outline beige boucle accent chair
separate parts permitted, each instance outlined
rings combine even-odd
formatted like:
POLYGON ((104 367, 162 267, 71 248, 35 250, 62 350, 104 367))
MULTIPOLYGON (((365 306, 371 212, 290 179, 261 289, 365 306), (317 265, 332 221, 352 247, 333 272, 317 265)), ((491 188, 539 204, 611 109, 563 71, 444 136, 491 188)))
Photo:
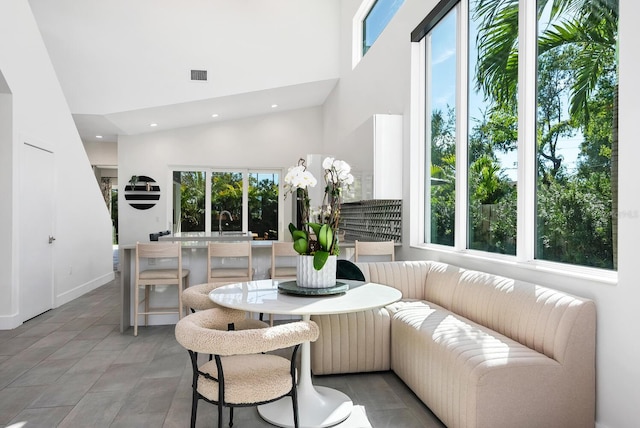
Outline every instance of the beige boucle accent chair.
POLYGON ((402 291, 402 300, 382 308, 350 314, 311 316, 321 329, 321 337, 311 345, 312 370, 314 375, 385 370, 393 370, 433 412, 449 428, 582 428, 595 426, 595 369, 596 309, 593 301, 534 284, 436 262, 425 261, 405 262, 357 263, 367 280, 391 286, 402 291))
MULTIPOLYGON (((232 282, 222 282, 208 283, 192 286, 185 290, 182 295, 182 301, 184 306, 190 309, 191 313, 198 311, 220 307, 209 298, 209 293, 215 289, 222 286, 237 283, 234 281, 232 282)), ((270 324, 262 323, 264 328, 273 324, 273 317, 270 313, 270 324)), ((262 322, 263 314, 260 314, 260 322, 262 322)), ((259 327, 251 327, 254 328, 261 328, 259 327)))
POLYGON ((245 323, 245 312, 226 308, 215 308, 193 313, 183 318, 176 324, 175 333, 177 341, 188 350, 193 368, 191 428, 195 427, 198 400, 202 399, 218 406, 218 428, 223 426, 223 410, 225 406, 230 408, 230 427, 233 423, 233 407, 254 406, 274 401, 286 396, 291 396, 293 405, 294 425, 298 428, 298 412, 296 382, 296 356, 301 343, 316 340, 319 334, 318 326, 313 321, 299 321, 267 328, 235 330, 229 326, 245 323), (293 346, 291 360, 278 355, 268 354, 268 352, 293 346), (213 354, 214 359, 198 366, 198 353, 213 354))
POLYGON ((219 283, 205 283, 192 286, 183 291, 182 298, 183 304, 193 312, 220 307, 209 298, 209 294, 212 290, 221 286, 231 284, 230 282, 223 282, 219 283))

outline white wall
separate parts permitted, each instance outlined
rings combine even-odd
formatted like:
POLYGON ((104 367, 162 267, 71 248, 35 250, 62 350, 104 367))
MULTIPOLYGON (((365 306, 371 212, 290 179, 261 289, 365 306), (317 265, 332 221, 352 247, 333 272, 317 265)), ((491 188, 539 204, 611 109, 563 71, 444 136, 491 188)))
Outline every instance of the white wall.
POLYGON ((83 142, 84 148, 91 165, 96 165, 101 167, 108 166, 116 167, 118 162, 117 155, 117 142, 83 142))
MULTIPOLYGON (((13 153, 12 140, 12 97, 0 69, 0 192, 3 196, 4 201, 0 206, 0 225, 9 225, 13 223, 13 203, 11 202, 13 185, 12 166, 13 153)), ((13 275, 12 268, 13 260, 11 256, 13 245, 13 228, 5 227, 3 233, 4 237, 0 242, 0 293, 11 290, 11 286, 13 275)), ((4 299, 0 300, 0 314, 12 313, 12 298, 4 299)))
POLYGON ((340 154, 341 142, 365 120, 376 113, 392 113, 405 114, 404 143, 403 198, 405 202, 403 248, 399 256, 404 259, 434 259, 535 282, 594 299, 598 308, 597 366, 597 427, 602 428, 634 428, 640 419, 640 365, 640 309, 640 282, 638 278, 638 244, 640 240, 640 199, 637 192, 640 170, 637 166, 640 155, 640 146, 637 142, 637 118, 640 113, 640 83, 637 78, 640 73, 640 57, 636 53, 633 44, 640 36, 640 28, 635 22, 635 17, 640 16, 640 4, 632 0, 620 0, 620 160, 619 179, 620 203, 618 281, 603 281, 594 276, 562 275, 524 267, 513 263, 502 263, 485 258, 475 258, 462 254, 428 251, 409 247, 409 220, 410 188, 411 177, 409 149, 411 135, 409 124, 411 107, 410 102, 411 50, 410 33, 437 2, 432 0, 407 0, 384 32, 355 69, 351 71, 351 21, 361 0, 346 0, 342 2, 341 31, 341 74, 339 83, 325 104, 325 151, 340 154))
MULTIPOLYGON (((281 169, 284 174, 289 167, 295 165, 298 159, 316 151, 322 144, 322 107, 315 107, 220 123, 131 136, 120 136, 118 144, 118 158, 120 191, 119 196, 119 241, 121 245, 133 244, 137 241, 149 241, 149 233, 169 229, 171 218, 168 200, 172 169, 186 166, 200 167, 281 169), (161 199, 154 207, 147 210, 136 210, 125 201, 123 189, 132 175, 144 175, 153 178, 161 188, 161 199)), ((283 223, 288 225, 291 209, 285 209, 283 223)), ((290 207, 291 198, 287 199, 287 207, 290 207)))
POLYGON ((409 33, 425 16, 424 12, 438 2, 432 0, 418 1, 406 0, 383 32, 356 67, 352 69, 352 54, 351 29, 353 17, 361 2, 360 0, 343 0, 340 21, 341 28, 340 55, 340 81, 325 104, 325 149, 340 156, 341 146, 351 133, 375 114, 403 114, 407 123, 409 115, 408 97, 410 89, 410 53, 411 47, 409 33))
MULTIPOLYGON (((25 140, 45 142, 55 154, 55 193, 54 232, 57 238, 54 251, 54 305, 60 305, 112 279, 111 224, 84 150, 27 0, 3 0, 0 4, 0 69, 12 94, 13 131, 9 142, 1 140, 2 154, 14 152, 12 182, 0 178, 4 200, 11 201, 14 216, 5 227, 12 229, 15 235, 20 229, 18 222, 38 222, 38 213, 21 211, 17 180, 20 175, 20 147, 25 140), (11 149, 7 150, 6 144, 11 144, 11 149)), ((21 262, 38 264, 37 260, 19 261, 20 236, 14 236, 11 252, 10 283, 0 283, 0 294, 4 303, 0 306, 0 328, 10 328, 19 325, 18 303, 20 284, 17 268, 21 262)))

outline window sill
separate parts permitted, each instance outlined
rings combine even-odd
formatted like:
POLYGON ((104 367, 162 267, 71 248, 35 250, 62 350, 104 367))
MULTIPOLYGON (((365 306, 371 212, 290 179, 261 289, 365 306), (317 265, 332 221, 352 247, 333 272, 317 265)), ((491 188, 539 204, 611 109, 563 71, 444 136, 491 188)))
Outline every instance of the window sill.
POLYGON ((456 250, 448 247, 436 245, 410 245, 412 251, 418 250, 427 252, 429 259, 448 263, 466 268, 514 278, 543 285, 555 283, 559 279, 563 282, 569 282, 578 281, 592 283, 596 285, 618 285, 618 272, 603 269, 537 260, 523 261, 508 255, 488 253, 472 250, 456 250))

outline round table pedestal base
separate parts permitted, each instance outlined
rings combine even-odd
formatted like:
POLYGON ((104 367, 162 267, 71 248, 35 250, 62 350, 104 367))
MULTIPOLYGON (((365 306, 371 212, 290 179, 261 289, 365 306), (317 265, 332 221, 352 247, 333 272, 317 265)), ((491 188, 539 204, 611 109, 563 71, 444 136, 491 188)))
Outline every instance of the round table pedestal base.
MULTIPOLYGON (((338 424, 349 417, 353 408, 353 403, 347 395, 337 390, 320 386, 314 386, 306 391, 298 391, 298 398, 299 422, 300 428, 314 428, 329 427, 338 424)), ((258 406, 258 412, 262 418, 273 425, 290 428, 294 427, 292 402, 290 397, 285 397, 275 402, 258 406)))

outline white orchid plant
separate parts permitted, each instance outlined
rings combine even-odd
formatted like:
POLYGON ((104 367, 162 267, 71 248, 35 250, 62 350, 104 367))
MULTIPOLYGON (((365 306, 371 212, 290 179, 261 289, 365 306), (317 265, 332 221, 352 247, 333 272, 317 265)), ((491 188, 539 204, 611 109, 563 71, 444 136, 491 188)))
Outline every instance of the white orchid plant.
POLYGON ((324 171, 325 189, 322 205, 314 217, 318 221, 310 221, 310 201, 308 187, 315 187, 317 181, 307 169, 305 161, 300 159, 297 165, 289 169, 285 177, 285 195, 296 192, 302 201, 302 217, 304 221, 302 229, 297 229, 293 223, 289 223, 289 230, 292 236, 294 249, 301 255, 314 255, 314 269, 321 270, 330 255, 339 255, 337 232, 339 224, 341 199, 343 188, 349 188, 354 181, 350 165, 343 161, 328 157, 323 160, 322 166, 324 171))

